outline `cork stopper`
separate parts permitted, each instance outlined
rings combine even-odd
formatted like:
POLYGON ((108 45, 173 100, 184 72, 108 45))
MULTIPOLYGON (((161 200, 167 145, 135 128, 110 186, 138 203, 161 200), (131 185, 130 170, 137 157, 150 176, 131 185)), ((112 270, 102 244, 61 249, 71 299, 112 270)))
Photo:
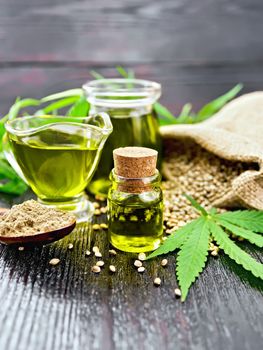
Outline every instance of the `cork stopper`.
POLYGON ((123 148, 118 148, 113 151, 114 165, 115 173, 120 176, 127 178, 142 178, 151 176, 155 175, 158 152, 152 149, 143 147, 125 147, 123 148))

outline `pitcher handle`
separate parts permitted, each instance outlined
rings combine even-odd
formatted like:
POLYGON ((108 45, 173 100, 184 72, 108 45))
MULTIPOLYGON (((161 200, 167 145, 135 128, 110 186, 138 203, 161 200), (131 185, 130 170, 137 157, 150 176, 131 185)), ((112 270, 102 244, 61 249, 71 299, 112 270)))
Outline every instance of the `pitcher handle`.
POLYGON ((2 140, 3 151, 6 158, 9 163, 20 178, 28 185, 28 183, 24 176, 22 171, 15 158, 12 151, 10 144, 9 138, 7 133, 5 133, 2 140))
POLYGON ((107 136, 113 131, 113 127, 109 116, 108 114, 104 112, 100 112, 100 113, 95 114, 88 117, 88 123, 95 126, 99 127, 104 135, 107 136))

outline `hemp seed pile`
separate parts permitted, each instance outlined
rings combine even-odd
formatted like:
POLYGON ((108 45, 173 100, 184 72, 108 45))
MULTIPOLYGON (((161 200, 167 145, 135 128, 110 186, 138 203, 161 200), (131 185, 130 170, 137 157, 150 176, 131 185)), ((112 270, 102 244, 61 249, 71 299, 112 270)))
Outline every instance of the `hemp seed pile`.
POLYGON ((183 195, 185 193, 191 196, 199 202, 203 207, 207 209, 211 208, 213 202, 221 197, 231 189, 231 181, 247 169, 255 169, 256 165, 224 160, 214 155, 192 141, 188 139, 176 140, 169 139, 165 141, 164 173, 172 176, 173 180, 163 181, 164 203, 164 221, 167 235, 171 233, 189 221, 198 217, 198 215, 192 206, 183 195))
POLYGON ((68 213, 58 210, 45 207, 47 206, 42 205, 34 200, 28 200, 19 205, 15 205, 9 210, 3 214, 0 218, 0 235, 3 236, 15 237, 24 236, 28 236, 40 233, 51 231, 62 228, 71 224, 75 220, 74 216, 68 213))

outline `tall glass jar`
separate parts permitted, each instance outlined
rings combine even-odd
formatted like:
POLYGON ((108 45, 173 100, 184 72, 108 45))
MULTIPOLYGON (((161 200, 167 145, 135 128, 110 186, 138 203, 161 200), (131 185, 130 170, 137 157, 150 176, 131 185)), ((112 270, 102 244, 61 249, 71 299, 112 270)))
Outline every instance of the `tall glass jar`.
POLYGON ((112 154, 113 150, 119 147, 134 146, 141 146, 156 149, 161 155, 161 140, 156 113, 153 108, 154 103, 158 100, 161 94, 161 85, 155 82, 135 79, 101 79, 88 82, 83 87, 88 100, 91 105, 91 114, 99 113, 105 111, 110 115, 113 127, 113 131, 106 143, 96 172, 88 188, 92 193, 106 195, 110 186, 109 175, 113 165, 112 154))

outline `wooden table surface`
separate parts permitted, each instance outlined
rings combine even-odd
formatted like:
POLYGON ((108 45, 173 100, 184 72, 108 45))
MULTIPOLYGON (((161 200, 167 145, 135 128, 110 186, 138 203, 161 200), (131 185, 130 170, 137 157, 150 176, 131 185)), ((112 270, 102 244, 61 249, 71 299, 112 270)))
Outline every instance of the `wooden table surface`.
MULTIPOLYGON (((94 234, 90 228, 82 225, 69 236, 58 242, 45 247, 22 251, 0 245, 0 350, 13 350, 118 349, 122 350, 145 349, 198 350, 206 349, 221 350, 262 350, 263 305, 262 300, 263 283, 221 254, 218 259, 210 258, 205 271, 192 289, 186 302, 182 303, 174 298, 173 290, 176 286, 175 271, 175 255, 169 255, 169 266, 165 269, 159 267, 160 259, 147 263, 147 272, 140 276, 132 266, 134 257, 120 252, 116 258, 108 258, 107 233, 102 231, 94 234), (89 272, 96 258, 85 256, 85 250, 95 245, 100 247, 107 265, 111 262, 116 265, 117 273, 111 276, 105 267, 99 277, 89 272), (153 278, 158 275, 162 278, 163 284, 160 288, 153 287, 153 278), (53 257, 61 258, 59 266, 50 266, 48 262, 53 257), (70 241, 75 245, 71 252, 66 247, 70 241)), ((114 66, 118 64, 135 69, 137 76, 158 81, 163 85, 162 102, 176 113, 180 111, 183 104, 190 101, 196 110, 206 102, 224 92, 238 82, 245 83, 244 92, 262 89, 263 79, 262 2, 258 0, 201 0, 197 1, 191 0, 110 0, 83 1, 55 0, 0 0, 0 115, 5 114, 16 96, 29 97, 38 97, 72 87, 77 87, 90 78, 89 70, 95 69, 108 77, 115 76, 114 66)), ((9 206, 31 196, 30 191, 23 199, 1 195, 0 206, 9 206)), ((249 246, 254 257, 263 262, 262 252, 249 246)))

